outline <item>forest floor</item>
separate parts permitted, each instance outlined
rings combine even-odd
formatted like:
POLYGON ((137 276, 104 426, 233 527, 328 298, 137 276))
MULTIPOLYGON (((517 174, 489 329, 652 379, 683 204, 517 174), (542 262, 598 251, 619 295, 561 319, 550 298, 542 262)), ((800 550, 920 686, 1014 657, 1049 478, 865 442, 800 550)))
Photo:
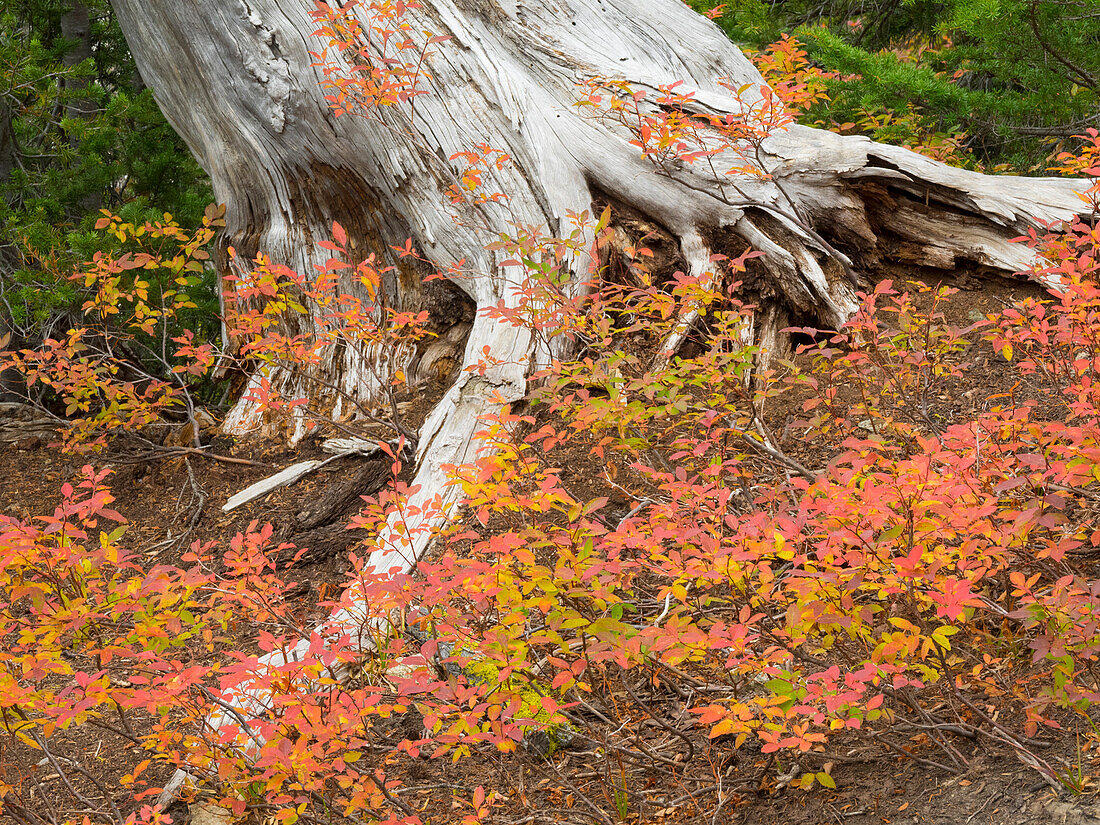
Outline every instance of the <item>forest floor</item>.
MULTIPOLYGON (((303 536, 304 510, 362 469, 362 459, 344 458, 299 482, 226 514, 221 507, 230 496, 291 463, 321 455, 314 441, 292 450, 270 442, 239 441, 215 436, 211 450, 226 457, 256 462, 256 466, 193 456, 135 461, 126 453, 109 451, 91 457, 67 455, 35 439, 0 449, 0 513, 25 520, 52 511, 63 483, 75 480, 83 463, 112 468, 113 505, 129 522, 125 543, 148 563, 178 563, 185 548, 193 542, 217 541, 221 547, 253 521, 273 524, 276 540, 306 545, 313 537, 321 546, 286 572, 303 621, 319 618, 318 603, 335 597, 350 568, 348 554, 370 537, 340 528, 357 509, 353 499, 331 521, 338 529, 303 536)), ((1099 783, 1086 778, 1081 795, 1053 789, 1010 748, 960 738, 955 744, 970 763, 965 774, 950 775, 873 746, 864 739, 831 749, 844 755, 831 769, 838 788, 806 791, 785 787, 781 777, 791 768, 745 746, 732 763, 715 766, 714 775, 728 786, 727 803, 717 815, 703 809, 689 819, 662 819, 650 809, 639 815, 627 800, 625 822, 695 821, 797 825, 861 825, 934 823, 940 825, 1030 825, 1034 823, 1100 825, 1099 783)), ((595 822, 582 801, 587 797, 607 809, 607 779, 617 771, 598 750, 578 747, 560 750, 548 761, 530 749, 463 760, 418 760, 407 765, 404 798, 414 809, 431 811, 431 822, 460 821, 463 811, 453 809, 451 790, 484 786, 508 797, 494 812, 494 822, 595 822)), ((134 744, 102 730, 90 727, 60 735, 59 752, 77 754, 94 775, 77 786, 89 799, 101 798, 141 756, 134 744)), ((1094 737, 1069 726, 1063 733, 1044 733, 1051 742, 1043 757, 1080 765, 1083 776, 1100 777, 1100 750, 1094 737)), ((960 323, 1035 290, 1027 285, 970 283, 951 301, 960 323)), ((38 763, 32 795, 45 807, 71 808, 72 801, 51 765, 38 763)), ((965 406, 974 394, 984 398, 997 382, 997 359, 988 353, 949 403, 965 406)), ((24 756, 33 766, 41 756, 29 751, 24 756)), ((922 754, 922 743, 913 738, 913 753, 922 754)), ((681 804, 678 817, 689 813, 681 804)))

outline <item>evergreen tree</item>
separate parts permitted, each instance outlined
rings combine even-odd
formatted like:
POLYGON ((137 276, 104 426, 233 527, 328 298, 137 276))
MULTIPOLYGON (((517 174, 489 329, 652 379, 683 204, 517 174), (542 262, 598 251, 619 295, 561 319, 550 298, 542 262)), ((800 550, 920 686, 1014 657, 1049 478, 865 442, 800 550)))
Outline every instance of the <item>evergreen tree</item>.
POLYGON ((106 243, 92 227, 105 207, 136 223, 171 212, 186 225, 197 224, 211 195, 207 178, 161 114, 137 70, 107 0, 0 0, 0 177, 0 335, 5 324, 30 339, 48 330, 50 320, 76 300, 75 290, 62 277, 106 243))
POLYGON ((966 144, 985 164, 1006 164, 1015 171, 1042 171, 1050 154, 1089 128, 1100 127, 1100 7, 1092 0, 789 0, 785 1, 733 0, 725 5, 720 21, 735 40, 759 47, 778 38, 784 32, 796 32, 814 60, 824 68, 850 77, 832 84, 829 117, 836 123, 850 122, 876 138, 892 142, 915 142, 919 132, 966 133, 966 144))

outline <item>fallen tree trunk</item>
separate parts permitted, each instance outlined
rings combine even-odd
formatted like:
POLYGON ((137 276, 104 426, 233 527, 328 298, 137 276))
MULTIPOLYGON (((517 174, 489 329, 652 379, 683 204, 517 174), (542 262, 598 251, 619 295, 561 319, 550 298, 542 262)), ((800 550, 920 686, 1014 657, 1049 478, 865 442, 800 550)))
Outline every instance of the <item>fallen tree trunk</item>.
MULTIPOLYGON (((717 27, 677 0, 572 0, 567 6, 545 0, 426 0, 408 11, 411 34, 428 51, 423 68, 427 91, 410 106, 386 106, 361 117, 333 117, 308 49, 320 50, 305 0, 194 0, 188 3, 112 0, 137 62, 166 115, 212 177, 216 197, 227 204, 224 244, 249 255, 259 250, 303 273, 330 256, 316 246, 338 221, 348 230, 350 248, 383 256, 409 239, 441 272, 451 272, 450 286, 422 284, 423 270, 402 261, 386 286, 390 306, 430 310, 440 330, 466 322, 458 306, 514 305, 523 277, 507 251, 485 248, 517 224, 566 233, 570 216, 609 202, 652 223, 676 240, 685 272, 705 273, 714 253, 740 254, 748 244, 765 254, 746 284, 746 298, 760 307, 751 337, 770 342, 790 320, 835 328, 850 318, 867 274, 888 257, 948 271, 964 260, 1010 273, 1029 267, 1032 253, 1009 241, 1040 219, 1067 219, 1083 208, 1073 181, 982 175, 946 166, 904 149, 794 125, 778 130, 752 151, 763 174, 730 179, 721 170, 743 164, 736 150, 717 155, 707 163, 657 165, 641 155, 629 126, 577 106, 579 87, 594 78, 609 78, 653 94, 663 85, 682 80, 698 113, 735 116, 761 100, 761 75, 717 27), (512 163, 485 171, 487 190, 508 193, 507 207, 447 197, 463 170, 453 156, 481 144, 506 152, 512 163), (431 49, 424 31, 450 39, 431 49)), ((461 373, 420 431, 414 494, 400 519, 418 518, 422 529, 382 531, 370 562, 377 571, 409 570, 459 500, 445 468, 475 458, 480 417, 525 396, 528 373, 540 355, 531 334, 478 312, 466 340, 461 373)), ((345 348, 319 367, 319 383, 289 372, 267 375, 283 396, 317 395, 324 383, 368 404, 387 368, 379 354, 345 348)), ((259 424, 257 407, 240 401, 226 425, 241 433, 259 424)), ((587 279, 591 260, 579 252, 569 263, 577 289, 587 279)), ((338 622, 361 621, 352 592, 338 622)))

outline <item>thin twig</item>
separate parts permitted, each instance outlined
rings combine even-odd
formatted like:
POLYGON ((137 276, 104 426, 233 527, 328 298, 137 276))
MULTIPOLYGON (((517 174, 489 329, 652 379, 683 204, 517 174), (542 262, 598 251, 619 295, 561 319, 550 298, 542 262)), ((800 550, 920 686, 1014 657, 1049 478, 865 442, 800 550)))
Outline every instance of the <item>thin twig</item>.
MULTIPOLYGON (((57 774, 72 796, 89 809, 97 809, 96 805, 75 788, 65 771, 40 734, 36 731, 31 731, 30 735, 34 739, 57 774)), ((106 794, 107 800, 113 809, 117 822, 122 825, 124 818, 112 799, 106 794)), ((84 776, 91 778, 89 774, 71 759, 62 757, 68 764, 84 776)), ((103 790, 102 786, 97 782, 98 787, 103 790)))
POLYGON ((380 791, 390 804, 402 811, 407 817, 416 817, 416 811, 407 804, 398 798, 385 787, 385 779, 381 778, 375 777, 375 782, 380 791))
POLYGON ((545 763, 550 769, 557 776, 559 780, 568 785, 576 794, 604 825, 613 825, 611 820, 604 811, 592 802, 575 784, 571 783, 564 777, 551 760, 547 759, 545 763))
POLYGON ((960 769, 951 767, 935 761, 918 756, 894 744, 885 738, 881 734, 871 737, 876 741, 881 743, 890 750, 927 767, 939 769, 956 776, 962 772, 960 769))
POLYGON ((172 457, 179 455, 193 455, 225 463, 236 464, 261 468, 271 468, 270 464, 234 457, 220 455, 211 452, 206 448, 184 447, 164 448, 162 455, 157 455, 158 451, 154 451, 147 458, 172 457))
POLYGON ((749 445, 758 451, 772 458, 799 475, 811 482, 816 482, 818 474, 809 469, 793 458, 746 431, 733 425, 728 425, 730 430, 736 434, 749 445))
POLYGON ((695 756, 695 747, 689 736, 660 718, 649 709, 647 705, 634 693, 629 684, 627 679, 623 678, 621 683, 626 691, 639 707, 662 728, 683 740, 687 745, 689 751, 685 761, 690 762, 695 756))

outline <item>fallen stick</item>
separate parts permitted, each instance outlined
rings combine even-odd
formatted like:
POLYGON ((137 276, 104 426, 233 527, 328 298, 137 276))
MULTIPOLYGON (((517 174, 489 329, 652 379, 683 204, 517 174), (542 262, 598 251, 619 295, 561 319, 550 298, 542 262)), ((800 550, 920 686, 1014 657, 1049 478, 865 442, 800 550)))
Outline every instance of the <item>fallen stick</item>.
POLYGON ((322 450, 332 455, 325 460, 311 459, 294 464, 273 475, 257 482, 231 497, 221 509, 227 513, 276 489, 293 484, 305 476, 340 458, 353 455, 367 458, 381 449, 378 443, 364 439, 352 438, 338 438, 328 440, 322 444, 322 450))

